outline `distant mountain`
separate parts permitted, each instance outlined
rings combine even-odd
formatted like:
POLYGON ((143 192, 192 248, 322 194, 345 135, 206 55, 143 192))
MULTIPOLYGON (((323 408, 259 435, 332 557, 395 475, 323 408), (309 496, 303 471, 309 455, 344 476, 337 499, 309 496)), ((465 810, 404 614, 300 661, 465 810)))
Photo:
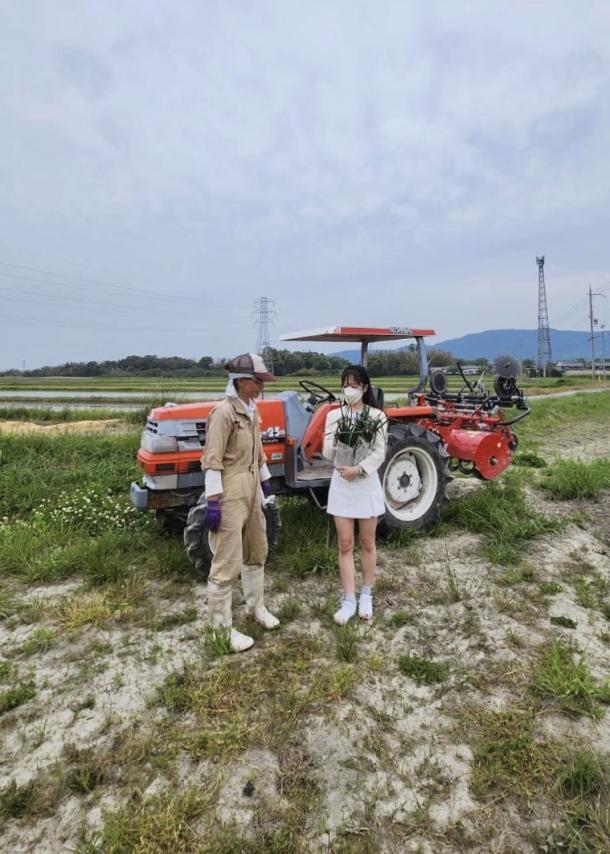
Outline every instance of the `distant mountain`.
MULTIPOLYGON (((537 329, 497 329, 468 334, 461 337, 432 343, 431 339, 427 339, 428 347, 450 351, 457 358, 468 360, 484 357, 492 361, 498 355, 509 354, 521 360, 528 358, 536 361, 538 345, 537 329)), ((591 348, 589 332, 550 329, 552 357, 553 361, 582 358, 590 358, 591 348)), ((356 363, 359 359, 359 350, 347 350, 332 353, 356 363)), ((610 334, 606 340, 608 355, 610 355, 610 334)))
MULTIPOLYGON (((442 341, 433 345, 440 349, 447 350, 460 359, 472 359, 483 357, 493 360, 497 355, 504 354, 512 355, 521 360, 526 358, 536 360, 538 347, 538 329, 498 329, 469 334, 461 337, 442 341)), ((590 358, 591 346, 588 332, 550 329, 552 360, 556 361, 565 359, 590 358)))

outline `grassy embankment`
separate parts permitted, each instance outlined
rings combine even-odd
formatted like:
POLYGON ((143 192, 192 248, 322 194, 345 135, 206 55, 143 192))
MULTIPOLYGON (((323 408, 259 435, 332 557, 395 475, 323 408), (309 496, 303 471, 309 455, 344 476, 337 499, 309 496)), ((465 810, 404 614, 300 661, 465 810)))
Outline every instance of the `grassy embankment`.
MULTIPOLYGON (((492 845, 500 821, 518 849, 525 841, 552 850, 597 851, 610 847, 610 773, 607 756, 588 735, 587 720, 604 721, 610 690, 598 670, 587 663, 599 644, 610 643, 610 569, 583 551, 543 559, 557 530, 567 536, 570 518, 528 504, 526 486, 538 496, 562 500, 580 495, 565 485, 588 483, 588 494, 599 499, 610 484, 609 462, 598 459, 566 474, 564 460, 513 471, 496 484, 485 484, 452 503, 432 531, 394 535, 382 548, 377 617, 371 628, 353 624, 338 630, 332 622, 337 582, 336 545, 327 517, 297 499, 284 502, 282 541, 270 564, 271 596, 284 624, 278 635, 263 638, 256 625, 237 619, 259 642, 251 656, 219 660, 201 630, 193 576, 178 541, 163 537, 149 518, 132 512, 126 499, 139 437, 136 428, 127 436, 0 436, 0 623, 8 638, 0 664, 0 725, 9 741, 21 729, 22 746, 10 757, 17 766, 49 741, 46 718, 72 708, 62 747, 19 784, 13 779, 0 789, 0 832, 26 835, 40 819, 58 816, 69 798, 87 813, 105 804, 104 818, 92 829, 75 820, 74 839, 103 851, 301 851, 319 837, 318 824, 332 826, 333 851, 376 851, 380 838, 393 851, 416 839, 438 851, 492 845), (84 747, 78 721, 93 720, 105 697, 97 686, 105 668, 113 672, 110 699, 129 692, 129 679, 113 668, 122 660, 126 666, 137 651, 137 667, 150 674, 144 703, 129 721, 105 712, 84 747), (435 810, 467 780, 475 814, 439 824, 435 810), (332 793, 344 778, 364 797, 345 792, 345 818, 332 817, 332 793), (216 804, 224 798, 237 800, 249 818, 246 832, 237 811, 221 821, 216 804), (452 539, 466 531, 475 539, 463 565, 452 539), (43 597, 47 584, 79 582, 67 592, 43 597), (456 774, 442 757, 462 743, 456 774), (332 780, 325 777, 323 754, 332 756, 332 780), (387 779, 403 800, 388 795, 379 779, 387 779), (51 677, 56 668, 66 669, 60 686, 51 677), (555 734, 544 725, 550 713, 557 722, 555 734), (421 733, 411 722, 421 715, 427 724, 421 733), (355 731, 353 744, 342 727, 355 731)), ((607 431, 610 424, 610 394, 539 402, 520 430, 526 450, 536 455, 547 438, 592 422, 607 431)))

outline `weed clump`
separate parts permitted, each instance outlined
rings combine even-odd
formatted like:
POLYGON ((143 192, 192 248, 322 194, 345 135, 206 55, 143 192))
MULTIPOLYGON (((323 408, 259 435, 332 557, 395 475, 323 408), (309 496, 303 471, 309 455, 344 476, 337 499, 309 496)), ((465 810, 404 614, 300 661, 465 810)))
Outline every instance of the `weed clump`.
POLYGON ((362 640, 362 636, 360 630, 360 626, 353 620, 342 626, 335 626, 334 630, 337 658, 341 661, 350 662, 355 660, 358 648, 362 640))
POLYGON ((493 563, 514 564, 520 561, 526 549, 527 541, 541 534, 557 531, 562 527, 558 520, 549 519, 534 510, 527 504, 519 476, 515 473, 510 473, 501 482, 493 481, 487 483, 446 507, 443 513, 444 518, 454 524, 483 535, 483 552, 493 563))
POLYGON ((398 661, 399 668, 402 673, 412 679, 419 685, 430 685, 446 681, 449 675, 449 668, 447 664, 436 662, 423 658, 406 654, 401 656, 398 661))
POLYGON ((585 714, 597 720, 601 715, 600 703, 610 704, 610 684, 606 683, 598 685, 593 678, 586 664, 584 656, 575 659, 574 649, 563 640, 555 640, 543 648, 540 653, 532 674, 531 689, 539 697, 557 701, 561 709, 568 714, 585 714))
POLYGON ((294 576, 302 578, 311 575, 338 575, 338 563, 337 550, 329 517, 307 501, 294 497, 281 500, 282 526, 278 547, 272 559, 276 566, 294 576))
POLYGON ((411 613, 401 609, 399 609, 390 616, 388 620, 389 625, 394 628, 398 628, 413 622, 414 620, 413 616, 411 613))
POLYGON ((561 592, 563 590, 562 586, 559 582, 553 581, 543 581, 539 583, 539 588, 541 593, 551 595, 561 592))
POLYGON ((537 792, 551 789, 556 765, 555 752, 550 744, 534 738, 533 727, 534 715, 532 710, 515 710, 499 712, 476 708, 466 711, 464 724, 473 741, 473 757, 471 783, 474 793, 479 797, 491 797, 499 791, 519 795, 529 803, 533 801, 537 792))
POLYGON ((607 761, 601 759, 589 750, 580 750, 570 755, 567 760, 565 769, 560 779, 561 788, 570 797, 576 797, 583 798, 597 793, 607 788, 610 783, 610 771, 607 761))
POLYGON ((543 458, 533 451, 530 450, 519 452, 513 455, 512 460, 513 465, 520 467, 539 468, 545 468, 549 464, 543 458))
POLYGON ((256 657, 241 660, 225 657, 210 671, 203 666, 188 666, 182 671, 170 675, 158 691, 158 702, 172 712, 164 736, 166 742, 189 750, 196 756, 227 757, 256 743, 278 747, 289 737, 301 717, 315 708, 342 698, 350 689, 354 676, 351 668, 329 664, 320 658, 319 643, 307 635, 278 638, 272 647, 262 649, 256 657), (188 720, 183 729, 180 719, 184 714, 188 720))
POLYGON ((0 714, 10 711, 27 702, 36 696, 36 689, 33 680, 19 682, 7 690, 0 693, 0 714))
POLYGON ((31 635, 27 638, 19 648, 19 652, 26 656, 30 656, 37 653, 43 653, 48 651, 56 640, 56 634, 54 630, 45 627, 41 627, 34 630, 31 635))
POLYGON ((598 499, 604 491, 610 489, 610 458, 601 458, 586 462, 579 460, 559 460, 545 472, 540 485, 554 500, 566 500, 584 498, 598 499))

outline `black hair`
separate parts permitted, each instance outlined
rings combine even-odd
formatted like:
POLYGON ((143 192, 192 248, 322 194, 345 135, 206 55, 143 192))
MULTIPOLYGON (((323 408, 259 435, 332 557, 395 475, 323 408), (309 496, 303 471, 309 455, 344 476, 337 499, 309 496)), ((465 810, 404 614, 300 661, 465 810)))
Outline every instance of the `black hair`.
POLYGON ((375 408, 379 408, 376 403, 371 387, 371 381, 367 370, 362 365, 356 364, 346 366, 341 375, 341 387, 343 388, 349 378, 351 378, 361 385, 367 387, 362 398, 364 404, 375 408))

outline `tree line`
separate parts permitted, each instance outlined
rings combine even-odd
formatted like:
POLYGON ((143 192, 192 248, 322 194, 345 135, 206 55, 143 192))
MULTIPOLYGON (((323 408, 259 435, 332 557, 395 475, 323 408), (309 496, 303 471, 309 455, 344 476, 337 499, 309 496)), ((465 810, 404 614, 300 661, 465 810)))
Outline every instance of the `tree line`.
MULTIPOLYGON (((156 376, 178 378, 224 376, 226 372, 225 365, 227 358, 214 359, 210 356, 204 356, 197 360, 177 356, 163 357, 155 355, 131 355, 119 360, 72 362, 23 371, 15 370, 1 372, 0 376, 44 377, 55 376, 78 377, 103 377, 156 376)), ((305 351, 293 351, 269 348, 264 354, 277 376, 331 374, 340 373, 350 362, 343 357, 305 351)), ((418 373, 418 360, 414 344, 404 350, 382 351, 370 351, 368 358, 368 369, 372 376, 385 376, 418 373)), ((455 357, 448 351, 430 349, 427 354, 431 367, 450 366, 456 363, 455 357)), ((482 363, 487 360, 474 360, 482 363)))

